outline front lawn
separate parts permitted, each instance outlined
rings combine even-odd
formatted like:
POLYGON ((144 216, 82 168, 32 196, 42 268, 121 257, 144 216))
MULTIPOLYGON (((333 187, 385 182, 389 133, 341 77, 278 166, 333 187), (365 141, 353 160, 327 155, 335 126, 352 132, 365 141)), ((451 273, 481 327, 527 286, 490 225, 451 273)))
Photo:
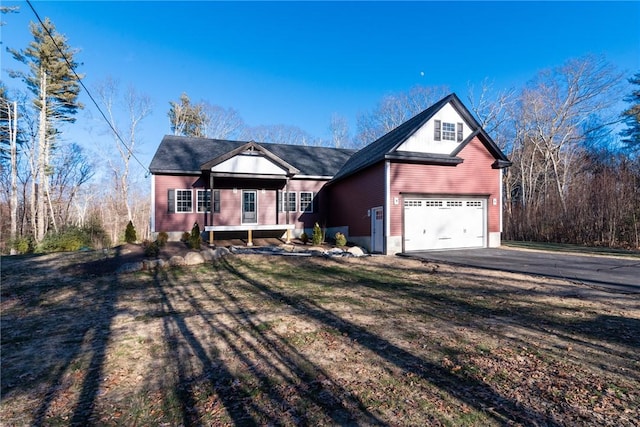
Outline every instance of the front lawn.
POLYGON ((589 425, 636 426, 640 417, 640 304, 637 296, 607 293, 562 281, 423 263, 416 260, 392 257, 343 258, 335 259, 254 255, 229 256, 211 265, 121 275, 74 277, 64 273, 66 264, 82 262, 81 255, 60 254, 36 257, 8 257, 2 258, 1 425, 222 425, 589 425))

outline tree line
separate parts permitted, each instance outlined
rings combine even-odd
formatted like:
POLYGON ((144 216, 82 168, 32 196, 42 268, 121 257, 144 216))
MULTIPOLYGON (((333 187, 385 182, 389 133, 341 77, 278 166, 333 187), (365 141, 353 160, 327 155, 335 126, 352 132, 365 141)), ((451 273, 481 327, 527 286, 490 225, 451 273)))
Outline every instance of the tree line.
MULTIPOLYGON (((640 226, 640 73, 626 77, 602 57, 588 56, 569 60, 556 68, 540 71, 522 88, 497 91, 486 81, 478 88, 469 87, 468 104, 479 122, 514 163, 504 174, 504 234, 506 239, 558 242, 615 247, 640 248, 640 226)), ((148 186, 132 168, 138 144, 137 130, 153 108, 150 98, 130 87, 123 91, 117 80, 107 78, 94 89, 96 105, 103 117, 102 128, 112 143, 94 147, 102 161, 100 170, 88 148, 64 137, 82 106, 78 101, 82 76, 76 73, 75 51, 47 18, 42 24, 31 23, 32 42, 25 49, 7 49, 17 64, 24 64, 23 71, 10 71, 10 76, 22 82, 24 90, 10 91, 0 82, 0 199, 2 251, 26 251, 43 245, 50 236, 59 236, 69 229, 83 231, 87 246, 113 245, 123 240, 126 225, 132 221, 140 239, 149 239, 150 200, 148 186)), ((450 93, 447 87, 416 86, 405 92, 386 95, 370 111, 358 115, 353 136, 347 118, 334 113, 328 126, 329 139, 318 138, 295 126, 283 125, 248 126, 237 111, 203 101, 194 103, 185 92, 168 106, 168 126, 175 135, 350 148, 362 148, 450 93)))

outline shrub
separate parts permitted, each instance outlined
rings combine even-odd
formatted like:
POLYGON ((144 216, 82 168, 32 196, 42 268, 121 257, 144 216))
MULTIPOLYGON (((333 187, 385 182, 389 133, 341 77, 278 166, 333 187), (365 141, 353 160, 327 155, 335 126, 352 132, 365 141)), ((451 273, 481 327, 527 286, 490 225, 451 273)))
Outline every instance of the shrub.
POLYGON ((127 224, 125 232, 125 242, 129 243, 133 243, 137 240, 136 231, 134 226, 131 220, 127 224))
POLYGON ((324 237, 321 229, 318 223, 316 222, 313 228, 312 239, 313 244, 315 245, 319 245, 324 241, 324 237))
POLYGON ((14 240, 10 242, 10 247, 12 248, 20 254, 25 254, 33 252, 35 248, 34 242, 31 236, 27 236, 23 237, 18 237, 14 240))
POLYGON ((304 232, 299 237, 301 242, 306 245, 309 240, 309 239, 308 235, 304 232))
POLYGON ((157 240, 158 246, 162 247, 165 246, 168 240, 168 233, 163 231, 158 233, 157 240))
POLYGON ((191 234, 188 232, 183 232, 183 233, 180 240, 181 242, 188 243, 190 239, 191 234))
POLYGON ((202 238, 201 238, 199 226, 197 222, 195 222, 193 227, 189 238, 189 246, 193 249, 197 249, 198 251, 201 247, 202 238))
POLYGON ((155 257, 159 254, 160 250, 160 246, 158 241, 151 242, 147 240, 145 240, 142 245, 143 245, 144 251, 145 256, 150 257, 155 257))
POLYGON ((91 240, 89 235, 83 232, 82 228, 72 226, 59 230, 59 233, 48 233, 40 244, 36 250, 36 252, 60 252, 75 251, 85 247, 91 247, 91 240))
POLYGON ((335 235, 335 237, 336 245, 340 247, 346 246, 347 242, 346 236, 342 233, 341 232, 337 232, 335 235))

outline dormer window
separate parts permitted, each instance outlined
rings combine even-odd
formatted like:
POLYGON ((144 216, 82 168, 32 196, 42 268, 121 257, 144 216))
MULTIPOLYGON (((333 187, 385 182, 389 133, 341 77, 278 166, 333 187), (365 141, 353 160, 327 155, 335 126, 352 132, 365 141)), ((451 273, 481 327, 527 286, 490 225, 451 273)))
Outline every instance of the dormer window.
POLYGON ((463 138, 463 123, 458 123, 442 122, 439 120, 434 120, 434 141, 440 141, 442 140, 447 141, 451 141, 462 142, 463 138))

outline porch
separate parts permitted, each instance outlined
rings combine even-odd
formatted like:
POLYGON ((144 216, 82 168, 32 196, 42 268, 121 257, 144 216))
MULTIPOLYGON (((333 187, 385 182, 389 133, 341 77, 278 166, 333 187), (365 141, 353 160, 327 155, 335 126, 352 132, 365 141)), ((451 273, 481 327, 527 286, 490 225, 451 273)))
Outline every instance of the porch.
POLYGON ((208 233, 209 243, 214 242, 215 232, 247 232, 247 246, 253 246, 253 233, 256 231, 281 231, 286 232, 286 243, 290 243, 291 239, 291 231, 295 228, 294 224, 245 224, 241 225, 218 225, 206 226, 204 231, 208 233))

